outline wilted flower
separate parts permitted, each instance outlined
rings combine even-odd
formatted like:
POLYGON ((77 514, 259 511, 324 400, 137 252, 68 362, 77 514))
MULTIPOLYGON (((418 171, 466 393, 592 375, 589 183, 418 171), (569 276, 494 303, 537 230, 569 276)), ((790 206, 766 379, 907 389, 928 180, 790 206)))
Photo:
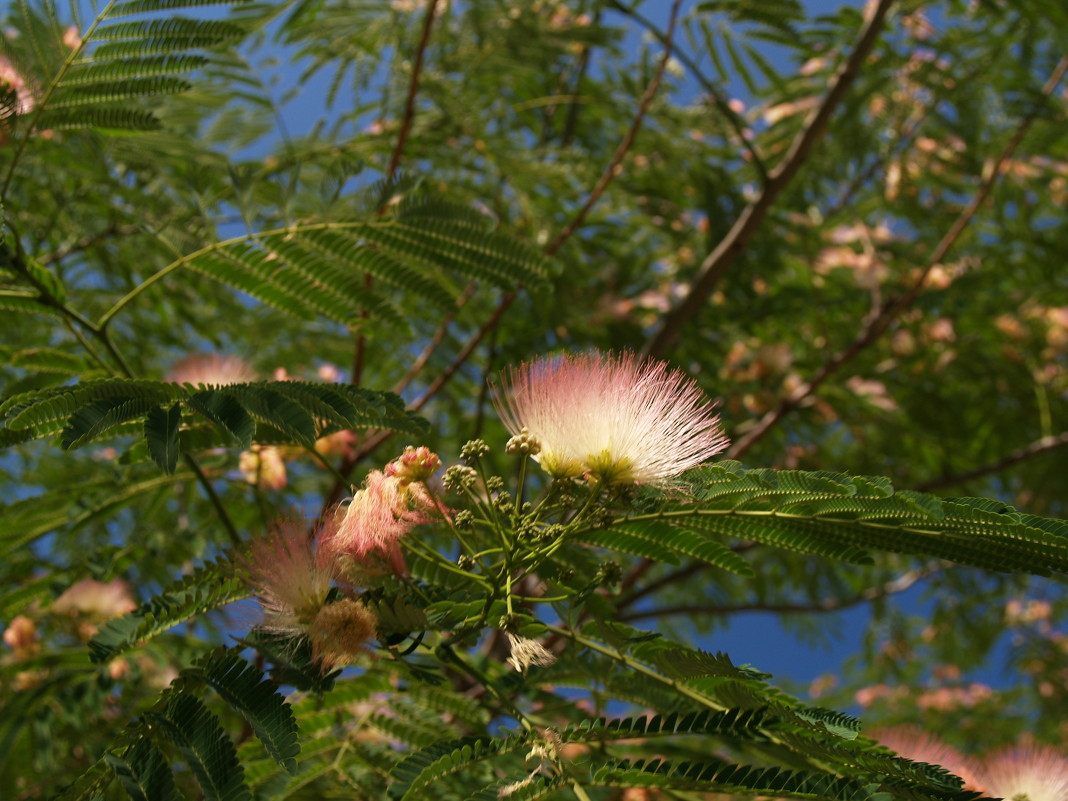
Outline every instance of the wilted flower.
POLYGON ((977 772, 976 788, 981 790, 986 796, 1003 798, 1009 801, 1064 801, 1068 796, 1068 757, 1054 748, 1041 746, 1002 749, 986 756, 977 772))
POLYGON ((595 353, 543 359, 509 370, 503 378, 501 394, 494 400, 503 422, 512 434, 536 438, 541 450, 534 457, 552 477, 573 477, 586 474, 609 483, 642 483, 660 485, 724 449, 729 442, 720 429, 719 419, 693 381, 659 361, 641 361, 633 354, 609 355, 595 353))
POLYGON ((251 450, 243 451, 239 458, 239 469, 246 482, 257 486, 265 490, 281 490, 287 485, 287 474, 282 450, 275 446, 264 446, 254 445, 251 450))
POLYGON ((248 554, 241 560, 249 582, 259 597, 266 614, 263 626, 268 630, 292 634, 303 634, 307 631, 326 602, 331 589, 333 569, 329 554, 311 539, 302 525, 296 522, 284 522, 269 536, 252 541, 248 554))
POLYGON ((511 654, 507 661, 515 670, 525 673, 530 666, 547 666, 555 662, 555 656, 539 641, 519 636, 508 632, 506 634, 510 648, 511 654))
POLYGON ((257 373, 239 357, 200 353, 185 358, 176 363, 167 375, 167 381, 183 384, 220 386, 247 382, 257 380, 257 373))

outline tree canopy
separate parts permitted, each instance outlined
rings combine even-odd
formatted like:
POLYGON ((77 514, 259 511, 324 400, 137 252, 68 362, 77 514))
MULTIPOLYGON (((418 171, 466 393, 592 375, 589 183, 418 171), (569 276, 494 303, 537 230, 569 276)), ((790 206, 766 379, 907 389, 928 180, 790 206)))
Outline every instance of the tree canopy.
MULTIPOLYGON (((695 799, 712 797, 967 801, 1007 793, 991 767, 1006 747, 1033 748, 1068 789, 1068 649, 1066 635, 1068 420, 1068 7, 1057 0, 873 0, 828 8, 798 0, 292 0, 269 2, 199 0, 21 1, 6 8, 0 40, 0 485, 0 689, 0 794, 15 799, 695 799), (789 684, 790 640, 775 667, 718 651, 714 631, 752 610, 774 613, 803 640, 825 638, 838 610, 869 606, 868 633, 811 688, 789 684), (991 667, 1006 671, 998 687, 973 677, 991 667)), ((1028 788, 1026 801, 1064 801, 1028 788)))

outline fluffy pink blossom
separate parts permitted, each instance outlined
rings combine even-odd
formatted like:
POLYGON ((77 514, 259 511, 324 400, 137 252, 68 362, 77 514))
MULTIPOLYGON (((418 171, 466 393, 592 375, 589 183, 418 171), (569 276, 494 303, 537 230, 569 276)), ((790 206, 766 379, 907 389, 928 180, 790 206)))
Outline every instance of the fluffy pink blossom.
POLYGON ((364 488, 356 492, 347 506, 333 533, 325 542, 325 546, 342 564, 344 569, 356 566, 368 567, 375 556, 386 558, 395 572, 403 574, 407 568, 398 542, 413 526, 430 521, 433 517, 429 512, 443 513, 433 502, 423 484, 415 481, 407 483, 396 476, 373 470, 367 477, 364 488))
POLYGON ((248 382, 258 379, 255 371, 239 357, 200 353, 184 358, 175 364, 167 375, 167 380, 180 384, 207 385, 217 386, 248 382))
POLYGON ((407 507, 407 497, 397 480, 379 471, 372 471, 368 476, 363 489, 357 491, 344 509, 344 513, 327 545, 336 558, 347 565, 368 563, 373 555, 385 556, 398 574, 406 572, 406 566, 398 542, 420 520, 413 518, 407 507))
POLYGON ((703 462, 724 449, 728 443, 711 405, 693 381, 660 361, 644 361, 629 353, 616 355, 591 353, 539 359, 510 370, 502 378, 502 391, 494 401, 504 425, 515 435, 526 434, 537 439, 541 451, 533 457, 553 477, 576 477, 584 474, 611 483, 637 482, 662 486, 684 471, 703 462))
POLYGON ((978 771, 974 788, 991 797, 999 797, 1012 801, 1065 801, 1068 797, 1068 756, 1056 749, 1044 746, 1031 746, 1002 749, 986 756, 978 771))
POLYGON ((59 614, 83 615, 96 622, 103 622, 136 609, 137 604, 133 598, 128 584, 123 580, 117 578, 107 582, 101 582, 87 577, 70 586, 53 604, 52 611, 59 614))
POLYGON ((965 780, 965 786, 975 786, 975 773, 970 760, 957 750, 934 735, 918 727, 909 725, 901 725, 868 731, 868 736, 900 755, 910 760, 940 766, 965 780))
POLYGON ((334 575, 330 558, 325 549, 318 547, 303 525, 297 522, 284 522, 270 535, 252 542, 248 553, 241 561, 249 582, 257 594, 266 615, 263 625, 270 630, 295 634, 306 632, 327 600, 334 575))

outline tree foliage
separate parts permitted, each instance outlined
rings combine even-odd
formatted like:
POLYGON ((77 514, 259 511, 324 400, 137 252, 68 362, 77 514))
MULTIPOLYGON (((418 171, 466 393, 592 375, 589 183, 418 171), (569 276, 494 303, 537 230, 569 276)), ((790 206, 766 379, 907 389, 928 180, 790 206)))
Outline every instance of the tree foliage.
POLYGON ((916 723, 974 757, 1024 740, 1055 748, 1068 739, 1066 618, 1068 422, 1068 226, 1068 8, 1048 0, 842 3, 835 11, 801 1, 431 0, 129 0, 66 4, 29 0, 8 5, 0 41, 0 368, 0 623, 0 795, 17 799, 552 798, 603 799, 737 797, 967 801, 995 787, 879 746, 879 727, 916 723), (629 351, 682 368, 719 406, 730 448, 664 486, 622 486, 594 474, 548 477, 493 413, 500 371, 550 352, 629 351), (414 527, 392 551, 378 542, 317 588, 311 613, 289 594, 266 598, 263 579, 291 561, 298 531, 321 552, 387 486, 408 504, 383 526, 414 527), (772 612, 798 639, 826 639, 842 609, 870 607, 865 634, 809 688, 790 680, 792 641, 783 639, 779 664, 751 666, 743 648, 723 654, 715 633, 752 612, 772 612), (409 441, 441 454, 448 476, 392 485, 409 441), (373 621, 374 637, 355 637, 356 621, 373 621), (1008 671, 998 687, 981 683, 992 669, 1008 671))

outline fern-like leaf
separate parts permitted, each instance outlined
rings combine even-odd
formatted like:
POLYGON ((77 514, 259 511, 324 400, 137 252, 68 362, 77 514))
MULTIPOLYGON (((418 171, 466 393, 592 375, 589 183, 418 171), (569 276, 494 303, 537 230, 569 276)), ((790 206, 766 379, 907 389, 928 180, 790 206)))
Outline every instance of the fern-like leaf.
POLYGON ((218 649, 197 661, 196 667, 183 671, 183 675, 198 679, 208 684, 230 705, 241 712, 274 760, 292 774, 296 769, 296 755, 301 751, 297 738, 297 726, 292 711, 273 683, 263 678, 262 673, 232 649, 218 649))
POLYGON ((206 611, 249 596, 250 592, 241 580, 236 576, 233 563, 224 559, 199 568, 172 587, 124 616, 114 619, 103 625, 89 643, 90 659, 96 663, 106 662, 145 640, 158 635, 170 628, 206 611))
POLYGON ((176 787, 169 767, 160 752, 147 737, 142 737, 120 757, 113 754, 105 754, 104 760, 118 779, 132 801, 180 801, 181 796, 176 787))
POLYGON ((169 696, 162 710, 145 712, 144 721, 151 731, 158 733, 175 745, 196 777, 206 799, 210 801, 249 801, 252 795, 244 781, 244 773, 233 745, 214 714, 193 696, 183 693, 176 693, 169 696))

